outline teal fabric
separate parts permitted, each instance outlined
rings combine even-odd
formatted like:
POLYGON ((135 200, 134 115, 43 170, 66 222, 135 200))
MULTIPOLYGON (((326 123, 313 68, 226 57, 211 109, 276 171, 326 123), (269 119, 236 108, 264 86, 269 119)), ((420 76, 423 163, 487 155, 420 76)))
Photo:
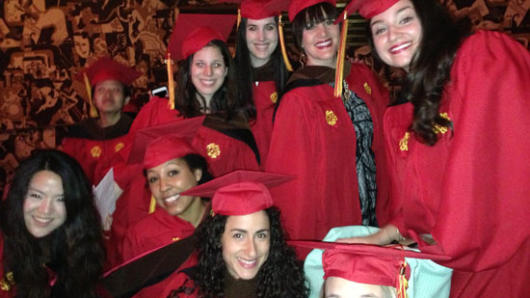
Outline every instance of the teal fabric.
MULTIPOLYGON (((452 269, 440 265, 430 260, 425 259, 405 258, 410 267, 411 273, 409 280, 407 292, 409 298, 442 298, 449 297, 452 269)), ((324 272, 322 266, 322 258, 323 250, 315 249, 306 257, 304 264, 304 269, 306 277, 309 283, 310 293, 310 298, 315 298, 319 297, 323 282, 324 272)), ((323 240, 332 242, 340 238, 359 237, 369 235, 378 231, 379 229, 374 227, 360 226, 348 226, 344 227, 338 227, 331 229, 323 240)))

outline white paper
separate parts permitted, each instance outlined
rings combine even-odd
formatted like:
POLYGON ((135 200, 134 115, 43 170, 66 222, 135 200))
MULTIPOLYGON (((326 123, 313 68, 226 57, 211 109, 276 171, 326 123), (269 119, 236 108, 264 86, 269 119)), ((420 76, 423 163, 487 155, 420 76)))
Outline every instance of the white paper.
POLYGON ((93 190, 95 198, 95 203, 101 217, 103 227, 105 231, 109 231, 112 221, 112 215, 115 210, 117 200, 123 192, 123 191, 114 180, 113 168, 111 168, 97 186, 93 186, 93 190))

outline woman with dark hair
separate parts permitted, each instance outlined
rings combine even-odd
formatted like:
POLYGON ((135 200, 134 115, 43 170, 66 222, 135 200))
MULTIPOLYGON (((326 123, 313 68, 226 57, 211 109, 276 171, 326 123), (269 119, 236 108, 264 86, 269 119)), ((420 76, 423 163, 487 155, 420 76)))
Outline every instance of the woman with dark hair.
POLYGON ((292 175, 298 178, 273 190, 276 204, 282 212, 284 222, 290 239, 322 239, 330 228, 337 226, 365 224, 375 225, 386 222, 385 207, 386 195, 382 130, 381 129, 382 112, 388 101, 386 92, 368 67, 359 63, 345 64, 344 75, 342 96, 334 97, 334 89, 340 30, 335 21, 337 14, 334 1, 317 0, 309 1, 296 0, 291 2, 289 9, 289 17, 292 22, 296 42, 307 58, 306 66, 294 72, 288 82, 285 93, 278 104, 266 167, 267 171, 292 175), (376 221, 376 198, 379 217, 376 221))
POLYGON ((301 266, 297 261, 293 250, 286 244, 283 229, 280 222, 280 211, 272 205, 272 199, 266 185, 277 184, 286 178, 280 175, 257 172, 245 172, 237 171, 196 187, 186 193, 210 197, 215 192, 212 199, 212 208, 214 215, 208 218, 197 230, 197 250, 199 261, 198 265, 181 271, 172 277, 172 281, 166 290, 170 297, 296 297, 307 297, 308 292, 301 266))
POLYGON ((451 256, 451 261, 441 263, 454 269, 450 297, 524 297, 530 293, 529 275, 530 261, 530 230, 527 223, 530 206, 528 198, 530 194, 528 153, 530 149, 528 86, 530 79, 530 56, 529 51, 505 34, 488 31, 471 32, 468 26, 462 26, 453 20, 445 8, 438 1, 415 0, 379 0, 375 1, 353 1, 350 7, 369 20, 371 35, 378 57, 386 64, 404 69, 407 73, 400 102, 387 110, 384 120, 387 149, 393 167, 395 217, 377 233, 366 237, 345 239, 349 242, 365 242, 384 245, 403 236, 414 239, 423 252, 434 252, 451 256))
POLYGON ((96 288, 103 269, 105 254, 102 241, 102 232, 99 215, 94 205, 91 186, 78 163, 67 154, 54 150, 35 151, 32 156, 21 163, 16 172, 6 199, 1 203, 0 220, 2 232, 0 236, 1 280, 0 297, 96 297, 100 296, 96 288))
MULTIPOLYGON (((170 107, 171 103, 165 99, 153 97, 142 109, 136 118, 130 130, 135 131, 141 128, 197 116, 206 115, 203 125, 199 130, 193 144, 199 154, 206 158, 212 174, 218 176, 237 169, 258 169, 260 160, 258 149, 244 113, 251 104, 251 98, 243 100, 238 96, 235 68, 232 59, 225 42, 226 37, 210 27, 206 26, 193 27, 190 33, 180 26, 187 23, 200 24, 205 19, 211 22, 220 17, 210 16, 180 14, 174 29, 168 50, 173 58, 180 59, 174 109, 170 107), (183 44, 177 46, 177 41, 183 44)), ((219 20, 221 24, 233 26, 233 21, 227 20, 219 20)))
MULTIPOLYGON (((202 220, 208 208, 208 202, 194 196, 183 196, 181 193, 197 185, 210 180, 213 176, 208 172, 206 160, 195 152, 189 141, 194 137, 187 130, 197 130, 197 127, 190 126, 187 128, 182 125, 189 121, 184 120, 171 127, 176 133, 170 134, 149 132, 158 129, 158 127, 149 128, 138 131, 132 150, 133 154, 143 154, 139 161, 143 164, 144 176, 150 191, 149 196, 153 199, 150 214, 133 225, 127 230, 122 249, 122 260, 126 261, 132 258, 151 250, 156 249, 192 235, 202 220), (138 141, 145 135, 152 135, 149 141, 138 141)), ((166 131, 171 130, 167 126, 166 131)))
POLYGON ((237 34, 235 63, 236 63, 240 97, 244 99, 252 98, 252 105, 247 112, 247 116, 251 120, 251 126, 260 154, 262 165, 268 153, 273 123, 272 119, 277 100, 281 95, 289 75, 289 71, 283 58, 279 38, 279 29, 278 25, 280 12, 270 5, 276 1, 243 0, 240 7, 241 21, 237 34))
MULTIPOLYGON (((150 213, 127 229, 123 243, 121 260, 127 263, 132 260, 155 251, 194 234, 196 228, 208 214, 209 202, 197 196, 182 195, 183 192, 197 185, 210 180, 213 176, 208 172, 206 160, 195 151, 191 144, 195 132, 201 124, 200 119, 178 121, 174 124, 151 127, 137 131, 133 148, 131 152, 132 162, 140 162, 144 170, 144 179, 147 183, 149 190, 147 197, 151 197, 150 213), (145 136, 150 136, 146 141, 145 136)), ((133 297, 159 297, 161 292, 165 287, 167 280, 162 280, 154 285, 143 288, 133 297)), ((187 255, 183 257, 186 261, 182 266, 188 267, 197 264, 197 259, 195 255, 187 255)), ((149 199, 138 195, 136 202, 128 201, 133 204, 141 204, 149 199)), ((147 275, 152 271, 146 268, 147 275)))

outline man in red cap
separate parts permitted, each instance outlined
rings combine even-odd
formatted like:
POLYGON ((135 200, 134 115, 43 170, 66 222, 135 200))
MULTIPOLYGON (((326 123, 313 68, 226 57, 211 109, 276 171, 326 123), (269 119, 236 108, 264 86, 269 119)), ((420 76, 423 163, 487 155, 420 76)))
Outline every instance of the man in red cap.
POLYGON ((122 108, 130 99, 130 92, 128 87, 141 74, 134 69, 116 62, 106 56, 98 60, 82 72, 78 77, 84 79, 87 89, 90 106, 90 118, 86 119, 77 125, 70 127, 66 137, 62 144, 63 151, 74 157, 82 166, 92 184, 97 185, 107 172, 115 155, 125 146, 124 137, 128 132, 133 120, 122 112, 122 108))

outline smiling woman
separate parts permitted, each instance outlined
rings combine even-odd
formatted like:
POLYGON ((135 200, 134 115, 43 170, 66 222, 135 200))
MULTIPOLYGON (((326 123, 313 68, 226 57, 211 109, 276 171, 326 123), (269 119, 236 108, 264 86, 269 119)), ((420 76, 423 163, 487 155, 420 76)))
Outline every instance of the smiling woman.
MULTIPOLYGON (((384 205, 386 201, 388 180, 386 176, 381 123, 383 112, 388 100, 388 94, 368 67, 360 63, 345 64, 343 69, 336 69, 340 28, 335 22, 337 14, 334 0, 293 0, 289 8, 289 17, 292 22, 295 41, 307 57, 307 65, 295 71, 287 83, 286 91, 277 104, 271 141, 265 167, 266 171, 292 175, 298 178, 272 190, 277 206, 282 211, 285 227, 291 239, 321 239, 331 227, 356 224, 375 225, 386 220, 384 205), (343 89, 338 97, 334 96, 336 72, 344 72, 343 89), (376 208, 379 213, 376 220, 376 208)), ((305 251, 300 251, 303 258, 305 251)))
POLYGON ((237 70, 238 86, 241 99, 251 99, 247 115, 251 121, 251 126, 260 154, 263 165, 268 153, 273 124, 273 115, 277 100, 283 92, 289 74, 288 67, 288 60, 284 60, 280 46, 279 25, 280 8, 273 1, 243 0, 240 7, 241 20, 236 37, 236 54, 235 59, 237 70))
POLYGON ((199 262, 197 266, 185 269, 170 277, 171 281, 163 296, 176 297, 216 297, 221 293, 226 297, 236 298, 243 297, 263 297, 268 298, 307 297, 307 290, 301 266, 296 260, 294 252, 286 243, 278 209, 272 206, 272 198, 266 185, 278 184, 286 180, 286 176, 259 172, 237 171, 191 189, 186 193, 205 196, 212 196, 212 209, 215 215, 209 216, 197 231, 197 247, 199 262))
POLYGON ((0 237, 0 273, 1 279, 0 297, 98 297, 97 283, 102 272, 105 253, 102 242, 102 232, 98 213, 94 205, 90 185, 80 166, 75 160, 64 153, 53 150, 45 150, 36 152, 19 166, 5 201, 1 202, 0 215, 2 233, 0 237))
POLYGON ((169 244, 192 235, 202 220, 208 208, 208 202, 197 196, 182 195, 183 192, 195 186, 211 179, 205 159, 196 153, 191 144, 194 135, 201 123, 195 119, 179 121, 166 127, 162 133, 157 126, 138 131, 132 150, 134 157, 142 162, 146 180, 156 206, 150 214, 133 225, 127 230, 122 250, 122 259, 126 261, 143 253, 169 244), (166 134, 165 131, 176 131, 172 134, 166 134), (145 135, 151 136, 144 140, 145 135))

